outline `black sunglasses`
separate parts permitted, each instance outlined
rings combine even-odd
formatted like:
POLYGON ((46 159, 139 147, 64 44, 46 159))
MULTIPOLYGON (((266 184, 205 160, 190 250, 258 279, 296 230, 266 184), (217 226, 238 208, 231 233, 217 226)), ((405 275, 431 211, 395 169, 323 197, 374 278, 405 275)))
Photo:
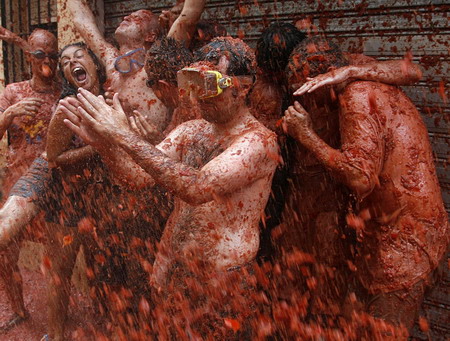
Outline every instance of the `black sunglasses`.
POLYGON ((46 58, 47 57, 51 59, 56 60, 58 59, 58 55, 57 53, 47 54, 43 51, 41 50, 37 50, 29 53, 34 56, 37 59, 42 60, 46 58))

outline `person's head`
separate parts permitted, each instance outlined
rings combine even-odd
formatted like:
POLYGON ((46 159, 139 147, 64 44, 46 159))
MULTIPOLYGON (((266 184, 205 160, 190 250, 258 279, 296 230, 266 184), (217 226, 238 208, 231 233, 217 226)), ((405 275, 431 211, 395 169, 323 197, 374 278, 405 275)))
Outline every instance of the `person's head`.
POLYGON ((100 62, 96 55, 82 42, 77 42, 79 43, 70 44, 61 49, 60 53, 59 66, 63 82, 63 90, 61 98, 78 93, 77 89, 81 87, 94 93, 99 95, 103 84, 106 80, 106 74, 104 66, 100 62))
POLYGON ((44 80, 51 80, 55 77, 56 73, 58 54, 57 38, 55 37, 53 33, 43 29, 35 29, 28 38, 28 42, 30 46, 30 51, 27 52, 27 60, 30 62, 33 75, 33 77, 37 77, 44 80))
POLYGON ((293 49, 302 41, 306 38, 306 34, 300 31, 292 24, 276 22, 271 24, 268 28, 263 31, 257 43, 256 52, 256 60, 259 68, 266 73, 279 73, 284 72, 290 55, 293 49))
POLYGON ((145 47, 148 48, 157 40, 161 33, 161 29, 158 21, 158 17, 150 11, 146 10, 138 10, 125 17, 121 23, 117 28, 115 32, 115 36, 116 40, 120 46, 124 45, 131 46, 135 48, 145 47))
POLYGON ((193 56, 191 52, 180 43, 172 38, 164 38, 154 43, 147 52, 145 66, 145 70, 147 74, 147 85, 152 88, 156 96, 168 107, 175 107, 178 103, 177 72, 193 62, 193 56))
POLYGON ((193 51, 199 49, 207 44, 217 37, 223 37, 228 35, 226 28, 222 25, 216 22, 209 20, 200 20, 197 24, 195 32, 190 45, 190 49, 193 51))
MULTIPOLYGON (((292 51, 286 70, 289 88, 293 90, 297 89, 306 82, 308 77, 312 78, 320 74, 326 73, 334 69, 348 65, 348 62, 342 52, 337 45, 319 36, 314 36, 303 41, 292 51)), ((311 94, 317 99, 321 96, 329 96, 329 87, 324 87, 311 94)))
POLYGON ((198 102, 204 118, 209 121, 217 123, 224 123, 230 121, 234 116, 246 103, 248 93, 253 85, 256 66, 255 58, 251 49, 242 40, 229 37, 214 38, 211 42, 196 52, 197 63, 192 66, 199 68, 205 71, 219 71, 222 75, 222 79, 217 78, 217 86, 222 85, 224 80, 230 79, 231 86, 226 86, 219 95, 206 98, 202 98, 198 97, 198 102))

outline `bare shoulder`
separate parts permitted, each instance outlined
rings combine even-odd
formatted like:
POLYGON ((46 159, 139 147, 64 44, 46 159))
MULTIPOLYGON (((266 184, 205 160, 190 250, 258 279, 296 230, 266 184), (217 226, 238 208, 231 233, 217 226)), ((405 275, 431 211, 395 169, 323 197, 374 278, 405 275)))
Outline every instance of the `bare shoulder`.
POLYGON ((242 150, 249 154, 260 154, 264 156, 264 158, 268 157, 269 159, 277 162, 279 160, 278 155, 279 151, 276 134, 272 131, 266 128, 265 126, 258 122, 255 123, 257 124, 253 124, 243 131, 234 141, 230 147, 234 149, 242 150))
POLYGON ((8 84, 5 88, 5 91, 9 91, 13 92, 18 91, 22 91, 25 89, 31 88, 29 85, 29 81, 23 81, 21 82, 12 83, 8 84))
POLYGON ((192 120, 184 122, 179 125, 172 130, 168 135, 159 145, 163 145, 168 143, 172 143, 175 141, 186 141, 190 140, 193 136, 199 132, 205 132, 210 130, 210 124, 206 121, 202 119, 198 119, 196 120, 192 120))
POLYGON ((393 86, 382 83, 369 81, 355 81, 346 86, 345 90, 341 93, 340 98, 341 107, 346 109, 341 111, 341 115, 348 116, 346 115, 354 116, 357 114, 382 117, 387 113, 386 109, 391 106, 392 99, 391 95, 399 93, 399 89, 393 86))
POLYGON ((345 96, 355 97, 355 96, 376 94, 376 96, 384 96, 394 89, 397 89, 394 86, 378 82, 368 81, 354 81, 347 85, 342 93, 345 96))
POLYGON ((195 120, 191 120, 181 123, 177 128, 181 126, 186 133, 202 131, 208 131, 211 129, 212 125, 211 123, 203 119, 193 119, 195 120))
POLYGON ((372 63, 377 61, 375 58, 367 56, 363 54, 345 53, 345 56, 349 63, 349 64, 354 65, 360 65, 372 63))

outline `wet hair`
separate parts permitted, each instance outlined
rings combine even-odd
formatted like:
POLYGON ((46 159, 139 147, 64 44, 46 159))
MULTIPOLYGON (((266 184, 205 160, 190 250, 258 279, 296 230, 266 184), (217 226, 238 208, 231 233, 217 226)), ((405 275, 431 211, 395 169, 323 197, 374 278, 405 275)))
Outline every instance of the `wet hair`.
POLYGON ((227 56, 229 61, 228 69, 226 70, 226 74, 230 76, 254 76, 256 71, 256 63, 254 54, 247 44, 245 44, 242 40, 229 37, 218 37, 220 38, 215 38, 209 43, 195 52, 195 57, 196 61, 205 61, 210 62, 216 65, 218 64, 222 56, 227 56))
POLYGON ((210 42, 213 38, 227 36, 228 32, 224 26, 215 21, 209 20, 200 20, 197 24, 195 33, 190 45, 190 50, 196 50, 202 47, 210 42))
MULTIPOLYGON (((67 45, 60 50, 59 55, 60 60, 63 52, 68 48, 74 46, 82 48, 86 50, 93 61, 95 65, 97 70, 100 87, 100 92, 103 93, 103 85, 106 80, 106 72, 105 68, 101 63, 98 58, 93 51, 89 49, 85 43, 81 42, 78 42, 67 45)), ((72 96, 77 94, 78 90, 65 78, 62 68, 61 62, 59 60, 59 68, 62 81, 62 91, 60 99, 62 99, 68 96, 72 96)))
POLYGON ((286 71, 289 81, 295 76, 298 79, 306 79, 306 77, 314 77, 320 74, 323 74, 329 71, 331 67, 337 68, 348 65, 348 62, 337 45, 319 36, 315 36, 304 40, 294 49, 290 56, 286 71))
POLYGON ((142 13, 150 19, 147 27, 150 33, 151 32, 152 32, 156 34, 158 38, 162 38, 163 32, 161 26, 160 27, 158 16, 153 13, 152 11, 146 9, 142 9, 134 12, 133 13, 137 12, 141 12, 142 13))
POLYGON ((256 60, 259 68, 266 72, 283 72, 285 69, 290 55, 293 49, 302 41, 307 38, 306 34, 297 29, 293 24, 276 22, 271 24, 268 28, 263 31, 257 43, 256 50, 256 60))
POLYGON ((159 80, 163 80, 173 85, 177 86, 177 72, 183 68, 189 65, 193 62, 193 55, 191 51, 183 46, 181 43, 172 38, 163 38, 163 39, 156 41, 147 52, 145 69, 148 75, 152 73, 153 79, 149 79, 149 81, 159 80))

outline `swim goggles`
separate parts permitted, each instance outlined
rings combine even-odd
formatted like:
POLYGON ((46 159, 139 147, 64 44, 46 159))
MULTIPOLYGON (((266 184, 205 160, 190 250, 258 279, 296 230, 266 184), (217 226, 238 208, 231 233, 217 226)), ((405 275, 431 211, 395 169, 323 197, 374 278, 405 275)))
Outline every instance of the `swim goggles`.
POLYGON ((56 53, 46 54, 44 51, 40 50, 35 50, 37 51, 29 52, 29 53, 35 57, 37 59, 42 60, 46 58, 47 57, 50 59, 57 60, 58 58, 58 54, 56 53))
POLYGON ((195 68, 187 67, 177 72, 177 82, 180 95, 188 95, 192 93, 200 99, 204 99, 217 96, 221 94, 225 88, 232 86, 232 79, 229 77, 224 77, 220 72, 212 70, 203 70, 200 68, 195 68))
POLYGON ((130 51, 125 54, 121 56, 117 57, 114 63, 114 66, 117 71, 121 73, 127 73, 131 72, 134 64, 135 64, 140 68, 144 67, 145 61, 145 48, 139 48, 130 51))

